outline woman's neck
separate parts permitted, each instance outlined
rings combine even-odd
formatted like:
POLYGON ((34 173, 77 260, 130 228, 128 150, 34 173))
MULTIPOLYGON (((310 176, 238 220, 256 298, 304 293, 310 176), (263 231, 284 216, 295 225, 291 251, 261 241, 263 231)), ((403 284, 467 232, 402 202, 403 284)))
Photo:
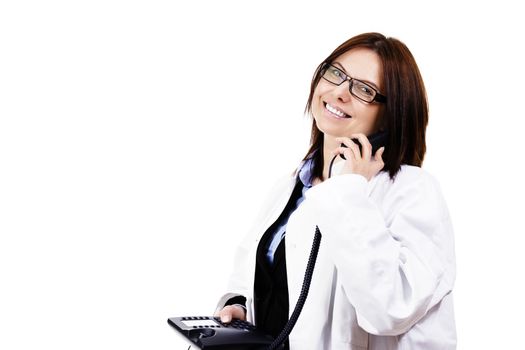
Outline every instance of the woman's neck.
MULTIPOLYGON (((330 164, 334 156, 332 152, 341 145, 339 142, 334 139, 336 138, 325 134, 323 142, 323 179, 327 180, 330 168, 330 164)), ((337 162, 343 159, 339 158, 334 161, 337 162)))

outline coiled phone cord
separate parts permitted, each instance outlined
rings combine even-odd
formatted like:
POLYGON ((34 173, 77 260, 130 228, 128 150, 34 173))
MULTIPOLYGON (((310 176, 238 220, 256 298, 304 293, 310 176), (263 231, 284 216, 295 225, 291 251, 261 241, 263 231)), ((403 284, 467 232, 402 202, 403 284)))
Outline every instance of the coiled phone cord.
POLYGON ((321 239, 321 233, 318 227, 316 226, 314 238, 304 278, 301 292, 294 310, 288 322, 277 338, 274 341, 268 348, 268 350, 278 349, 288 337, 295 325, 301 312, 307 298, 318 253, 321 239))

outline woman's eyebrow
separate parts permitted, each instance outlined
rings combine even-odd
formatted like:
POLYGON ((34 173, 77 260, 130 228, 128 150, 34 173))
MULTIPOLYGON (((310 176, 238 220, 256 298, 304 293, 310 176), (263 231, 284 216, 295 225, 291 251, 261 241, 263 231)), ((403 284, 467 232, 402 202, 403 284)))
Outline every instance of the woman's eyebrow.
MULTIPOLYGON (((374 87, 376 90, 380 91, 379 87, 373 82, 359 78, 354 78, 360 81, 364 82, 374 87)), ((336 61, 334 61, 333 64, 339 66, 344 73, 348 76, 350 76, 347 72, 345 68, 344 68, 342 64, 336 61)))

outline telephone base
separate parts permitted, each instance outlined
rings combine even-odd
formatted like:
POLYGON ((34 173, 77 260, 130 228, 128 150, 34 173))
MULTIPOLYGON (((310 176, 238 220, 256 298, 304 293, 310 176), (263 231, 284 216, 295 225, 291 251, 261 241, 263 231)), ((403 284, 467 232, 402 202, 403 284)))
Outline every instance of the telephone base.
POLYGON ((226 324, 221 322, 219 318, 210 316, 189 316, 187 317, 173 317, 168 319, 168 323, 183 336, 194 345, 204 350, 266 350, 273 341, 273 337, 265 334, 250 323, 245 321, 235 319, 230 323, 226 324))

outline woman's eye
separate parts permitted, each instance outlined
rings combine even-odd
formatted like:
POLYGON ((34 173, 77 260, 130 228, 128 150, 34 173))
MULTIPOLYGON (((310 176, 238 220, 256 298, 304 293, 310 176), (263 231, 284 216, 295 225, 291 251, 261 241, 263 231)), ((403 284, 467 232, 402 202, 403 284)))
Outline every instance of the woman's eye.
POLYGON ((343 75, 341 71, 337 69, 333 69, 332 72, 333 75, 339 77, 341 77, 343 75))
POLYGON ((374 92, 371 88, 364 84, 359 84, 358 88, 359 88, 360 93, 364 94, 365 95, 371 96, 375 93, 374 92))
POLYGON ((341 78, 343 75, 343 73, 338 69, 332 66, 330 66, 327 71, 327 73, 331 76, 335 78, 341 78))

